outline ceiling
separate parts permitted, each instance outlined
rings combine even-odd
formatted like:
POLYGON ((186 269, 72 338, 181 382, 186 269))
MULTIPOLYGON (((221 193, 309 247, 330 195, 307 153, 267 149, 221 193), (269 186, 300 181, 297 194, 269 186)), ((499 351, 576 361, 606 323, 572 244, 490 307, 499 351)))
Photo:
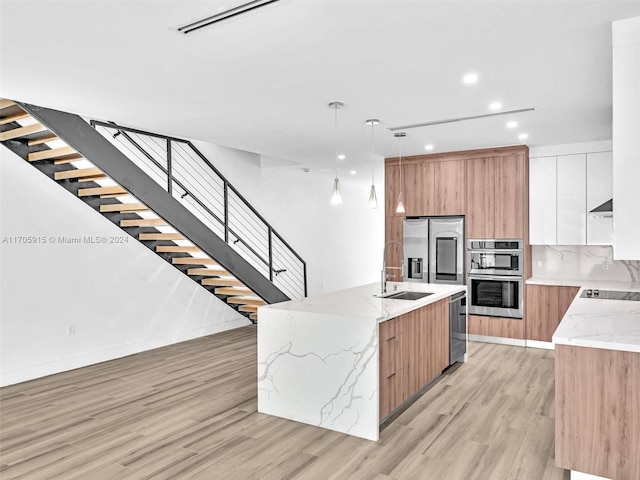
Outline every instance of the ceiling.
POLYGON ((537 111, 407 130, 402 145, 402 156, 425 153, 425 144, 434 144, 433 153, 523 143, 533 146, 611 139, 611 21, 640 15, 640 1, 595 1, 565 0, 534 1, 284 0, 186 35, 176 32, 177 27, 238 2, 234 0, 82 0, 1 0, 0 92, 2 96, 174 136, 204 140, 291 162, 292 166, 328 171, 334 169, 334 112, 327 105, 334 100, 345 103, 338 113, 339 150, 347 156, 339 165, 340 170, 360 169, 363 177, 372 158, 370 117, 382 120, 374 131, 376 158, 398 155, 398 143, 389 127, 490 113, 489 103, 500 100, 504 111, 536 106, 537 111), (469 72, 478 73, 477 84, 464 85, 462 77, 469 72), (519 122, 514 130, 504 127, 509 119, 519 122), (520 132, 529 134, 527 140, 518 139, 520 132))

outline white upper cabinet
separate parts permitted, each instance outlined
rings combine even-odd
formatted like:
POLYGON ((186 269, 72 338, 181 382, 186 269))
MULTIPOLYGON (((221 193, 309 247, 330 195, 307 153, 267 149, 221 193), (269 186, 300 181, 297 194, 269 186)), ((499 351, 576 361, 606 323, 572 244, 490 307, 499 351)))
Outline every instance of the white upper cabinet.
POLYGON ((529 159, 529 181, 530 185, 529 192, 530 244, 537 245, 556 245, 557 233, 556 210, 557 206, 556 187, 556 156, 529 159))
POLYGON ((586 245, 586 239, 586 155, 582 154, 557 156, 557 245, 586 245))
POLYGON ((640 16, 618 21, 612 23, 613 113, 613 160, 614 240, 613 249, 614 259, 627 260, 640 260, 640 84, 640 16))
POLYGON ((529 162, 529 214, 530 222, 529 237, 531 245, 612 245, 612 216, 588 215, 590 211, 611 199, 612 191, 612 159, 610 142, 591 142, 583 144, 573 144, 539 148, 543 156, 532 155, 529 162))
MULTIPOLYGON (((587 153, 587 212, 589 212, 612 199, 613 192, 612 183, 612 156, 611 152, 587 153)), ((613 219, 611 215, 601 214, 595 214, 587 213, 587 244, 590 245, 611 245, 613 240, 613 219)))

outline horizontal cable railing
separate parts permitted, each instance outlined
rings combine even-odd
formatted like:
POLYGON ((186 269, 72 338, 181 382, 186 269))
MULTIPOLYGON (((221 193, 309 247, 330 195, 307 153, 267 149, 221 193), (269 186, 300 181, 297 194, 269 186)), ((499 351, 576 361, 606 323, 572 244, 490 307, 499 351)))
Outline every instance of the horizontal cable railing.
POLYGON ((148 175, 188 209, 237 252, 258 271, 290 298, 300 298, 306 296, 306 263, 222 175, 191 142, 179 139, 146 132, 109 123, 92 120, 91 125, 148 175))

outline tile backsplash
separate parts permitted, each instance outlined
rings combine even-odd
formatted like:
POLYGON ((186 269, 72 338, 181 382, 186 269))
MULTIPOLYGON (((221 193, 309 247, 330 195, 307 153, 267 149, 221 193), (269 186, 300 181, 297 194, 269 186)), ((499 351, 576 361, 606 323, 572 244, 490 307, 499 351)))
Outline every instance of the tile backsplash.
POLYGON ((612 246, 532 246, 532 276, 543 278, 581 278, 595 280, 614 280, 640 282, 640 261, 613 260, 612 246))

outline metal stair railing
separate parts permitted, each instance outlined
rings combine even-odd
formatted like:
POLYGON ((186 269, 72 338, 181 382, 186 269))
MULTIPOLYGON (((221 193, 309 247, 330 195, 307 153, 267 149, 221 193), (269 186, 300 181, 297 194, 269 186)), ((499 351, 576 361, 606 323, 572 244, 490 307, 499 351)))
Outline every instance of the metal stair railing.
POLYGON ((91 120, 90 124, 105 138, 198 218, 257 270, 290 298, 300 298, 307 295, 306 263, 297 253, 246 200, 190 141, 120 126, 114 123, 91 120))

